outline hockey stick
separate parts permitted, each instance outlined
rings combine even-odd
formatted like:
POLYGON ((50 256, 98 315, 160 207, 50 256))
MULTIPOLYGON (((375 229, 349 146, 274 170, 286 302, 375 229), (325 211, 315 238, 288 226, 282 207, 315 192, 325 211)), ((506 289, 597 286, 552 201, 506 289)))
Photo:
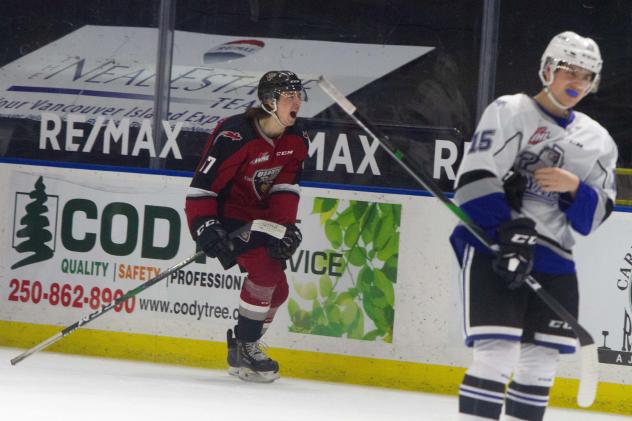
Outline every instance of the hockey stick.
MULTIPOLYGON (((99 309, 60 331, 60 332, 10 360, 11 364, 15 365, 31 355, 51 345, 102 315, 113 308, 123 303, 130 298, 149 288, 178 270, 186 266, 205 254, 204 251, 199 251, 184 260, 161 273, 157 276, 131 290, 127 291, 124 295, 109 303, 104 305, 99 309)), ((286 228, 285 226, 268 221, 262 220, 255 220, 237 229, 229 234, 229 238, 234 238, 246 232, 253 231, 257 231, 262 232, 279 239, 283 238, 286 228)))
MULTIPOLYGON (((470 232, 482 243, 496 252, 499 248, 489 240, 484 232, 470 220, 468 216, 453 202, 443 193, 431 177, 413 161, 409 159, 391 143, 390 139, 362 115, 352 103, 330 82, 324 76, 320 76, 318 83, 322 90, 329 96, 370 136, 375 139, 390 156, 397 161, 409 175, 450 209, 470 232)), ((530 275, 525 282, 548 307, 556 313, 563 321, 569 325, 577 337, 580 345, 580 351, 581 369, 577 402, 579 406, 588 407, 594 402, 598 381, 598 355, 597 348, 590 333, 578 323, 577 319, 552 296, 545 290, 537 280, 530 275)))

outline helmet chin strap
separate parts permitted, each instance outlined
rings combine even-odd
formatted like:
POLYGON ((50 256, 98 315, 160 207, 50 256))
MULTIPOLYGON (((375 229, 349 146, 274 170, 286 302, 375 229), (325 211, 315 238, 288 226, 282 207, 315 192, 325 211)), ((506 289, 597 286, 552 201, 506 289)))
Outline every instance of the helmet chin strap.
POLYGON ((555 75, 555 71, 551 71, 550 76, 551 76, 551 80, 547 83, 543 77, 543 88, 549 100, 557 107, 563 110, 567 110, 573 106, 566 106, 560 103, 554 96, 550 89, 550 85, 554 82, 555 75))
POLYGON ((564 110, 567 110, 573 106, 567 106, 563 105, 558 101, 556 99, 550 90, 548 85, 544 85, 544 90, 547 96, 552 103, 557 107, 564 110))
POLYGON ((290 127, 281 122, 277 114, 276 115, 277 107, 277 100, 273 98, 273 109, 269 111, 266 105, 262 103, 262 109, 268 114, 274 118, 279 124, 285 128, 290 127))
MULTIPOLYGON (((544 81, 544 78, 542 78, 543 82, 543 88, 549 100, 557 107, 563 110, 567 110, 573 107, 571 105, 567 106, 562 104, 558 101, 550 90, 550 86, 553 82, 555 77, 554 73, 552 73, 551 79, 548 83, 544 81)), ((592 90, 594 83, 582 94, 585 95, 592 90)))

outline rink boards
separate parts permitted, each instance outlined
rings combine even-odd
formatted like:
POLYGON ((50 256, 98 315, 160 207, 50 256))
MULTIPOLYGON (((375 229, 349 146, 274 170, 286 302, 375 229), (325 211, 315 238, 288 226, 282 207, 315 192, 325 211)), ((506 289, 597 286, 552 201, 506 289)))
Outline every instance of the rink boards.
MULTIPOLYGON (((437 200, 422 193, 395 191, 362 191, 311 184, 303 186, 299 215, 304 241, 286 269, 291 294, 265 338, 281 365, 283 375, 288 376, 454 394, 470 358, 470 351, 462 345, 458 289, 454 274, 455 261, 447 239, 456 220, 437 200)), ((27 349, 196 252, 183 211, 188 177, 0 164, 0 190, 4 205, 0 211, 2 232, 0 274, 0 344, 27 349)), ((225 367, 225 333, 235 322, 239 291, 245 277, 236 267, 225 272, 217 262, 210 261, 193 263, 51 347, 54 351, 216 368, 225 367)), ((600 349, 601 384, 595 410, 632 414, 632 321, 630 274, 632 267, 630 214, 619 210, 589 240, 580 239, 576 251, 581 287, 581 323, 593 334, 600 349)), ((574 356, 564 356, 551 402, 561 406, 574 406, 579 363, 574 356)))

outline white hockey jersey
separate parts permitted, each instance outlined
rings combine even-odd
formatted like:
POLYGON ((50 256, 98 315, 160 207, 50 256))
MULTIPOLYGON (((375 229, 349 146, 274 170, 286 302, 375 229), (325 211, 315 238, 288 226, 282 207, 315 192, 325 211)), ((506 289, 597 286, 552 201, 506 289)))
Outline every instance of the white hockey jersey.
MULTIPOLYGON (((612 212, 616 193, 615 171, 618 154, 616 145, 606 129, 582 112, 572 111, 567 119, 555 118, 538 105, 535 100, 523 93, 499 98, 487 107, 469 144, 466 144, 464 157, 457 174, 455 200, 477 225, 486 231, 490 240, 495 241, 496 228, 504 221, 522 216, 531 217, 535 222, 539 237, 535 251, 534 272, 559 273, 571 273, 575 271, 572 255, 574 239, 570 228, 586 236, 598 227, 612 212), (544 192, 533 180, 534 171, 542 167, 558 167, 566 169, 579 177, 580 185, 574 199, 567 193, 544 192), (528 179, 520 214, 510 209, 506 199, 502 179, 510 171, 518 171, 528 179)), ((452 234, 451 241, 459 258, 466 242, 480 250, 487 250, 460 224, 452 234)))

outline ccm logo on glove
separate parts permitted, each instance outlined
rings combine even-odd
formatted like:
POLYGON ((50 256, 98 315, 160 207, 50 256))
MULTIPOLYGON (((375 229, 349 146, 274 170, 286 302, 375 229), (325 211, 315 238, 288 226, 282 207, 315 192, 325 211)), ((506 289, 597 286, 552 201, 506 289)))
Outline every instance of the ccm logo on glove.
POLYGON ((537 236, 533 235, 518 234, 514 234, 510 241, 517 244, 527 244, 532 245, 536 244, 537 238, 537 236))

